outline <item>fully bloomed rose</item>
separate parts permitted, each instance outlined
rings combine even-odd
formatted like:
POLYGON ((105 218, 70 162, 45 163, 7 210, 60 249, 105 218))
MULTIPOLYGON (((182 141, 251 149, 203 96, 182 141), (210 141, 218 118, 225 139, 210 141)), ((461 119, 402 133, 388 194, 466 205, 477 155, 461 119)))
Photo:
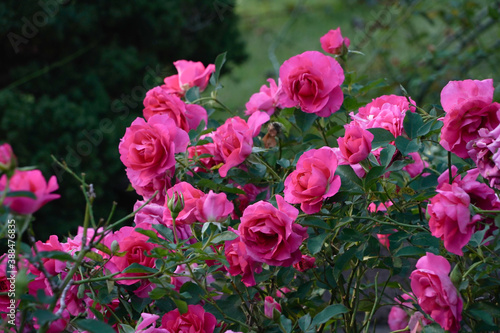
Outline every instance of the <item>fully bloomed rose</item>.
MULTIPOLYGON (((351 113, 350 115, 354 122, 364 129, 377 128, 382 128, 387 130, 392 133, 395 137, 399 136, 404 132, 403 123, 404 118, 407 111, 415 112, 415 107, 410 105, 406 97, 393 95, 383 95, 373 100, 364 107, 359 108, 359 112, 357 114, 351 113)), ((415 101, 411 100, 412 105, 415 105, 415 101)))
POLYGON ((286 202, 295 204, 300 203, 303 211, 308 214, 319 213, 324 200, 336 194, 340 187, 341 181, 339 176, 334 174, 337 167, 337 158, 335 153, 332 148, 327 147, 323 147, 319 149, 312 149, 304 153, 299 159, 296 166, 296 170, 291 173, 286 179, 284 185, 285 186, 284 193, 286 202))
POLYGON ((342 54, 342 52, 344 45, 347 49, 350 45, 350 41, 349 38, 345 38, 342 36, 340 26, 336 30, 331 30, 326 34, 320 38, 321 47, 325 52, 338 55, 342 54))
POLYGON ((298 215, 298 210, 287 203, 281 196, 277 195, 276 200, 278 208, 276 208, 268 202, 260 201, 247 207, 244 212, 238 230, 242 242, 246 245, 248 254, 256 261, 263 262, 275 266, 281 266, 288 267, 301 260, 302 255, 299 247, 308 236, 306 228, 294 222, 298 215))
MULTIPOLYGON (((34 213, 47 203, 60 197, 60 195, 52 193, 58 189, 58 184, 55 176, 52 176, 47 183, 40 170, 34 170, 24 171, 16 170, 9 182, 9 192, 26 191, 33 193, 37 199, 26 197, 6 197, 3 203, 16 213, 25 215, 34 213)), ((0 193, 5 190, 7 182, 7 176, 3 175, 0 179, 0 193)))
POLYGON ((196 62, 184 60, 179 60, 173 63, 179 74, 170 76, 164 79, 165 84, 161 87, 167 90, 168 93, 176 94, 182 97, 191 88, 196 86, 202 91, 205 89, 209 81, 210 76, 215 70, 215 65, 210 64, 206 67, 200 62, 196 62))
MULTIPOLYGON (((184 207, 179 214, 176 219, 176 226, 187 224, 191 224, 198 221, 197 214, 197 203, 205 194, 200 190, 196 189, 190 184, 186 182, 181 182, 171 187, 167 192, 168 197, 171 198, 174 196, 174 193, 182 194, 184 201, 184 207)), ((165 208, 163 218, 164 223, 168 226, 172 226, 173 222, 171 213, 167 205, 167 201, 165 201, 165 208)))
POLYGON ((243 163, 250 154, 253 146, 253 138, 259 134, 261 126, 270 119, 268 114, 261 112, 256 112, 249 117, 248 122, 238 117, 230 118, 212 134, 213 141, 215 145, 215 149, 216 159, 222 159, 224 165, 218 169, 221 177, 226 177, 227 173, 231 168, 243 163))
POLYGON ((202 197, 196 202, 196 215, 199 222, 222 222, 232 213, 234 209, 234 205, 228 200, 225 193, 220 193, 216 194, 211 189, 208 194, 206 194, 202 197))
POLYGON ((441 145, 447 150, 454 153, 462 158, 468 158, 467 143, 478 138, 480 129, 484 128, 490 131, 497 127, 500 123, 499 115, 500 107, 500 103, 493 103, 494 88, 492 79, 482 80, 484 81, 475 80, 451 81, 445 86, 441 92, 441 103, 446 114, 443 120, 444 124, 441 134, 441 145))
POLYGON ((195 104, 185 104, 177 95, 171 94, 161 87, 155 87, 147 92, 146 96, 143 102, 144 106, 143 114, 145 119, 147 120, 154 115, 159 114, 166 114, 175 121, 176 125, 188 133, 189 130, 196 129, 202 120, 207 124, 207 112, 202 106, 195 104))
POLYGON ((250 115, 256 112, 261 111, 266 112, 270 116, 272 115, 277 107, 279 107, 279 100, 278 87, 274 79, 268 79, 269 87, 262 85, 258 93, 253 94, 248 101, 245 106, 246 107, 245 114, 250 115))
POLYGON ((298 106, 303 111, 307 113, 313 113, 321 117, 327 117, 339 110, 343 102, 343 93, 340 87, 344 80, 344 74, 343 70, 336 60, 317 51, 308 51, 291 58, 284 62, 280 69, 279 73, 282 89, 282 93, 280 96, 280 104, 284 107, 293 107, 298 106))
POLYGON ((161 328, 165 329, 170 333, 213 333, 217 322, 215 316, 210 313, 204 311, 203 307, 200 305, 188 305, 188 310, 185 314, 180 314, 179 309, 176 309, 167 313, 162 317, 161 324, 161 328))
POLYGON ((427 252, 426 256, 419 259, 416 265, 416 270, 412 272, 410 277, 412 290, 418 301, 418 303, 424 312, 430 315, 443 329, 453 333, 458 332, 460 328, 461 314, 463 306, 463 302, 460 296, 448 275, 451 268, 449 263, 444 257, 435 255, 427 252))
POLYGON ((127 175, 132 183, 138 186, 146 186, 157 177, 174 168, 176 163, 175 154, 186 151, 189 141, 189 136, 185 131, 177 127, 176 122, 167 115, 153 115, 147 122, 141 118, 137 118, 126 130, 126 132, 119 145, 120 159, 127 168, 127 175))
POLYGON ((348 160, 349 164, 356 164, 367 158, 372 148, 371 144, 375 136, 370 132, 360 127, 355 124, 348 124, 344 126, 345 128, 345 135, 337 140, 340 150, 346 159, 348 160))

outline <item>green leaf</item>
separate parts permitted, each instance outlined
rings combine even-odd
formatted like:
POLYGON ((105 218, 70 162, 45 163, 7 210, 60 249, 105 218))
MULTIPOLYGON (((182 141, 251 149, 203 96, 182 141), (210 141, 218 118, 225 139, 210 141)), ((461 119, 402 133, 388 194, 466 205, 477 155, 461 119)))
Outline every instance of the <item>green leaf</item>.
POLYGON ((337 172, 341 177, 342 178, 343 177, 347 179, 360 187, 362 187, 362 181, 356 174, 350 165, 339 165, 336 170, 336 174, 337 172))
POLYGON ((198 285, 197 284, 190 281, 188 281, 183 284, 180 289, 180 293, 187 293, 192 297, 187 299, 188 304, 197 304, 199 303, 201 298, 204 294, 204 292, 202 288, 198 285))
POLYGON ((417 113, 407 111, 403 122, 403 126, 406 133, 410 139, 414 139, 418 137, 418 132, 420 128, 424 125, 423 121, 420 115, 417 113))
POLYGON ((308 113, 304 112, 299 109, 295 109, 294 113, 298 128, 299 127, 303 133, 309 130, 318 116, 312 113, 308 113))
POLYGON ((293 267, 282 267, 278 272, 277 277, 277 281, 279 286, 288 286, 294 277, 294 276, 296 272, 293 267))
POLYGON ((391 161, 393 157, 396 150, 396 147, 392 145, 387 145, 387 147, 382 150, 380 154, 380 160, 381 166, 387 167, 391 161))
POLYGON ((327 223, 320 219, 316 217, 311 216, 307 216, 299 223, 304 226, 316 227, 328 230, 331 230, 330 226, 327 223))
POLYGON ((32 192, 28 191, 11 191, 13 192, 8 192, 6 195, 6 197, 25 197, 30 198, 35 200, 37 199, 36 195, 32 192))
POLYGON ((315 316, 312 322, 312 325, 315 326, 320 325, 328 321, 332 318, 340 314, 346 313, 349 311, 348 310, 344 305, 340 304, 334 304, 327 307, 315 316))
POLYGON ((284 316, 285 315, 281 315, 280 320, 281 324, 285 330, 286 333, 290 333, 292 330, 292 321, 284 316))
POLYGON ((353 229, 348 228, 344 228, 340 234, 339 233, 338 239, 348 242, 364 242, 365 238, 363 234, 353 229))
POLYGON ((90 251, 88 251, 87 253, 86 251, 85 257, 86 257, 96 262, 104 262, 104 258, 98 253, 90 251))
POLYGON ((173 299, 174 302, 179 310, 180 314, 184 314, 188 312, 188 306, 186 302, 182 300, 178 299, 173 299))
POLYGON ((395 140, 394 135, 390 132, 384 129, 380 128, 372 128, 367 130, 372 133, 374 135, 374 139, 372 142, 372 148, 376 148, 382 146, 391 142, 395 140))
POLYGON ((394 254, 394 256, 399 257, 420 257, 425 256, 426 252, 424 249, 417 247, 411 246, 407 246, 402 248, 394 254))
POLYGON ((173 242, 174 240, 173 231, 169 228, 162 224, 152 224, 153 228, 158 231, 159 234, 166 239, 171 241, 173 242))
POLYGON ((124 324, 121 324, 119 325, 120 329, 120 333, 135 333, 136 331, 132 326, 124 324))
POLYGON ((112 327, 105 323, 97 320, 89 319, 82 319, 75 322, 76 326, 83 330, 88 331, 92 333, 115 333, 115 331, 112 327))
POLYGON ((423 333, 445 333, 445 332, 438 324, 434 323, 433 324, 427 325, 423 327, 422 332, 423 333))
POLYGON ((38 319, 38 324, 41 326, 45 325, 45 324, 53 321, 57 319, 59 317, 50 311, 43 309, 39 309, 35 311, 33 315, 38 319))
POLYGON ((312 320, 312 319, 309 313, 308 313, 300 318, 299 317, 298 323, 300 328, 303 332, 307 332, 312 320))
POLYGON ((365 184, 369 184, 374 180, 378 179, 381 176, 386 172, 386 167, 384 166, 376 166, 371 168, 365 178, 365 184))
POLYGON ((131 265, 124 269, 122 273, 155 273, 159 271, 157 269, 144 266, 137 263, 132 263, 131 265))
POLYGON ((226 61, 226 56, 227 52, 225 52, 220 54, 216 57, 215 64, 215 71, 212 75, 210 79, 210 83, 215 86, 216 86, 216 90, 220 88, 219 83, 220 72, 222 67, 226 61))
POLYGON ((68 253, 60 251, 42 251, 37 254, 41 258, 45 258, 54 259, 62 261, 69 261, 73 262, 75 261, 73 257, 68 253))
POLYGON ((414 140, 411 141, 402 136, 398 136, 395 141, 397 149, 401 152, 402 155, 406 156, 410 153, 413 152, 417 152, 419 148, 419 144, 414 140))
POLYGON ((195 86, 194 86, 187 91, 185 95, 186 101, 191 103, 199 99, 200 97, 200 92, 199 87, 195 86))
POLYGON ((216 244, 221 242, 224 241, 228 241, 236 239, 238 236, 238 235, 231 231, 225 231, 220 234, 216 235, 212 240, 212 244, 216 244))
POLYGON ((278 159, 277 164, 284 168, 288 168, 290 165, 290 161, 287 159, 283 158, 279 160, 278 159))
POLYGON ((308 238, 307 246, 312 255, 316 254, 321 251, 321 249, 324 243, 325 238, 330 234, 325 232, 313 237, 308 238))

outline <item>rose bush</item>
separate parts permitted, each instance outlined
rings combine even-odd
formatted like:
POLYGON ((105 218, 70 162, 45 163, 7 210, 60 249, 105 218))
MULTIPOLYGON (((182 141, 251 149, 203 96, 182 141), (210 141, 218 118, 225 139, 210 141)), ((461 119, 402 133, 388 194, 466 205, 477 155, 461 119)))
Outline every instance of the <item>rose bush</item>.
POLYGON ((138 200, 128 216, 114 218, 114 207, 107 218, 95 217, 92 203, 107 194, 95 193, 93 185, 60 162, 59 166, 73 175, 84 195, 83 225, 73 235, 37 240, 32 230, 33 213, 58 197, 55 177, 47 183, 40 171, 21 169, 9 144, 0 145, 0 214, 7 222, 0 226, 7 250, 0 258, 0 323, 4 332, 139 332, 156 333, 189 332, 369 332, 385 315, 389 329, 399 332, 488 332, 500 330, 499 244, 500 206, 498 176, 500 157, 498 104, 493 101, 493 80, 452 81, 442 89, 441 108, 417 105, 403 88, 400 95, 381 93, 376 82, 364 82, 353 71, 344 71, 354 51, 338 29, 331 31, 318 42, 329 55, 310 50, 284 61, 277 81, 271 79, 246 102, 244 114, 232 114, 217 97, 223 54, 208 66, 182 59, 174 64, 179 72, 146 93, 143 113, 126 130, 117 150, 138 200), (200 95, 211 84, 210 96, 200 95))

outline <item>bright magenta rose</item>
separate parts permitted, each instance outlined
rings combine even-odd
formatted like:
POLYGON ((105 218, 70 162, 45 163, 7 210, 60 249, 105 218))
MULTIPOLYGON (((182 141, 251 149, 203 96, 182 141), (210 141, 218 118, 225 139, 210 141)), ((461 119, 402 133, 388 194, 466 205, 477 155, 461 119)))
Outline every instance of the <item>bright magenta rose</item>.
POLYGON ((234 205, 227 198, 226 193, 220 193, 216 194, 211 189, 208 194, 206 194, 198 200, 196 202, 196 215, 199 222, 223 222, 232 213, 234 209, 234 205))
MULTIPOLYGON (((52 193, 58 189, 58 184, 55 176, 52 176, 47 183, 40 170, 36 170, 22 171, 16 170, 11 179, 9 185, 9 192, 22 191, 27 191, 33 193, 36 197, 36 199, 25 197, 6 197, 3 203, 16 213, 26 215, 34 213, 47 203, 60 197, 60 195, 52 193)), ((6 175, 3 175, 0 179, 0 193, 5 190, 7 179, 6 175)))
POLYGON ((313 113, 321 117, 327 117, 339 110, 343 102, 343 93, 340 87, 344 80, 344 73, 342 68, 336 60, 317 51, 308 51, 291 58, 284 62, 280 69, 279 77, 281 81, 282 91, 280 98, 280 104, 284 107, 300 107, 302 111, 309 113, 313 113))
POLYGON ((302 256, 301 260, 297 263, 296 263, 292 266, 297 270, 301 272, 304 272, 315 267, 315 263, 316 259, 317 258, 306 255, 302 255, 302 256))
POLYGON ((16 157, 13 152, 12 148, 9 143, 5 143, 1 145, 0 146, 0 171, 6 171, 15 168, 17 161, 16 157))
POLYGON ((368 131, 360 127, 355 124, 348 124, 344 126, 345 128, 345 135, 337 140, 340 150, 349 164, 356 164, 367 158, 371 151, 372 147, 372 142, 374 138, 374 135, 368 131))
POLYGON ((270 265, 288 267, 301 260, 302 255, 299 247, 308 236, 306 228, 294 222, 298 215, 298 210, 284 201, 282 197, 277 194, 276 198, 278 209, 268 202, 260 201, 247 207, 244 212, 238 230, 242 242, 246 245, 249 256, 257 261, 266 263, 270 265))
POLYGON ((248 287, 254 286, 256 283, 254 276, 254 273, 258 273, 262 272, 262 263, 254 260, 249 256, 247 252, 246 245, 240 241, 240 237, 238 237, 231 241, 226 241, 224 249, 226 258, 229 264, 228 272, 233 276, 240 275, 242 283, 243 283, 248 287))
POLYGON ((430 315, 443 329, 453 333, 458 332, 460 328, 461 314, 463 306, 463 302, 460 296, 448 275, 451 268, 449 262, 443 257, 435 255, 427 252, 426 256, 419 259, 416 265, 416 270, 412 272, 410 277, 412 290, 417 299, 419 304, 424 312, 430 315))
POLYGON ((247 122, 239 117, 230 118, 212 134, 213 141, 215 145, 216 160, 220 159, 224 162, 223 166, 219 168, 219 173, 221 177, 225 177, 230 169, 244 162, 251 153, 253 145, 253 138, 259 134, 261 126, 271 118, 265 112, 256 112, 250 116, 247 122))
MULTIPOLYGON (((383 95, 373 100, 364 107, 359 108, 359 112, 357 114, 349 113, 354 122, 364 129, 377 128, 382 128, 387 130, 397 137, 404 133, 403 122, 406 112, 407 111, 415 112, 415 107, 410 106, 406 97, 393 95, 383 95)), ((415 101, 411 100, 412 105, 415 105, 415 101)))
POLYGON ((210 313, 204 311, 203 307, 199 305, 188 305, 188 312, 181 315, 178 309, 176 309, 167 313, 162 317, 161 324, 161 328, 165 328, 170 333, 213 333, 216 325, 216 317, 210 313))
POLYGON ((189 141, 189 136, 185 131, 177 127, 175 121, 166 115, 153 115, 147 122, 141 118, 137 118, 126 130, 126 132, 119 145, 120 158, 124 165, 128 168, 127 175, 130 181, 137 186, 146 186, 153 180, 169 170, 174 168, 176 163, 175 154, 186 151, 189 141))
POLYGON ((207 112, 202 106, 195 104, 186 104, 177 96, 173 94, 169 94, 166 90, 161 87, 155 87, 147 92, 146 96, 143 102, 144 106, 143 114, 145 119, 147 120, 154 115, 159 114, 166 114, 175 121, 177 126, 187 132, 190 130, 197 128, 202 120, 207 124, 207 112))
MULTIPOLYGON (((120 272, 124 270, 132 264, 135 263, 148 267, 153 268, 155 267, 155 258, 149 256, 153 248, 158 245, 148 242, 149 238, 148 236, 138 233, 134 227, 123 227, 111 235, 109 235, 103 242, 110 248, 113 241, 117 241, 119 245, 119 251, 125 254, 122 256, 112 256, 106 267, 111 273, 120 272)), ((131 277, 147 275, 146 273, 122 273, 117 275, 117 277, 131 277)), ((141 279, 133 279, 131 280, 120 280, 116 282, 119 284, 130 285, 141 281, 141 279)))
POLYGON ((336 30, 331 30, 326 34, 320 38, 321 48, 326 52, 331 54, 338 55, 342 54, 343 46, 347 48, 350 46, 350 42, 349 38, 345 38, 342 36, 340 26, 336 30))
POLYGON ((446 114, 443 120, 444 124, 441 134, 441 145, 447 150, 454 153, 462 158, 468 158, 467 147, 467 143, 478 138, 480 129, 485 128, 490 131, 496 128, 500 124, 500 120, 497 114, 500 110, 500 103, 493 103, 494 88, 492 79, 488 79, 483 81, 475 80, 451 81, 445 86, 441 92, 441 103, 446 114))
MULTIPOLYGON (((194 223, 198 221, 197 202, 206 195, 202 191, 195 188, 190 184, 186 182, 180 182, 169 189, 167 192, 168 197, 171 198, 174 196, 174 193, 182 194, 184 201, 184 207, 181 211, 176 219, 176 227, 184 224, 190 224, 194 223)), ((173 224, 171 213, 167 205, 167 201, 165 201, 165 208, 163 218, 164 223, 168 226, 172 226, 173 224)))
POLYGON ((252 95, 248 101, 245 106, 246 107, 245 114, 250 115, 258 111, 262 111, 266 113, 271 116, 279 105, 279 100, 278 87, 274 79, 268 79, 268 80, 270 86, 262 85, 259 92, 252 95))
POLYGON ((301 209, 307 214, 313 214, 319 212, 324 200, 336 194, 340 187, 341 183, 340 176, 335 175, 337 164, 337 158, 335 153, 332 148, 327 147, 323 147, 319 149, 312 149, 304 153, 299 159, 296 166, 296 170, 291 173, 286 179, 284 185, 285 187, 284 192, 285 200, 290 203, 295 204, 301 203, 301 209))
POLYGON ((191 88, 196 86, 202 91, 205 89, 209 81, 210 76, 215 70, 215 65, 210 64, 206 67, 200 62, 196 62, 184 60, 180 60, 173 63, 179 73, 176 75, 170 76, 164 79, 165 84, 161 87, 167 90, 168 93, 176 94, 182 97, 191 88))

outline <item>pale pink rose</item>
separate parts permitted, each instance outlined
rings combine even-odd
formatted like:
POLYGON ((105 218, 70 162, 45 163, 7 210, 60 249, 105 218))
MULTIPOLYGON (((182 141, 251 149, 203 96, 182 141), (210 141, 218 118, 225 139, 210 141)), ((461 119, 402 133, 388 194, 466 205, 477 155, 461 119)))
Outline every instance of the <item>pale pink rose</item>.
POLYGON ((319 212, 324 200, 336 194, 340 188, 341 183, 340 176, 335 175, 337 164, 337 160, 335 152, 329 147, 323 147, 319 149, 312 149, 304 153, 299 159, 297 163, 296 168, 286 179, 284 183, 284 190, 285 200, 290 203, 295 204, 300 203, 303 211, 307 214, 313 214, 319 212))
POLYGON ((224 162, 223 166, 219 168, 219 173, 221 177, 226 177, 228 171, 233 167, 240 165, 251 153, 253 145, 253 137, 257 136, 261 129, 261 125, 269 120, 269 115, 263 112, 256 112, 250 116, 248 122, 238 117, 230 118, 212 134, 213 141, 215 145, 215 149, 216 159, 220 158, 224 162))
POLYGON ((315 267, 316 266, 315 264, 316 258, 306 255, 302 255, 302 256, 301 260, 293 265, 293 267, 297 270, 301 272, 304 272, 315 267))
POLYGON ((235 239, 230 241, 226 241, 224 250, 226 258, 229 264, 228 272, 233 276, 241 275, 242 284, 243 282, 248 288, 257 284, 254 277, 254 273, 258 273, 262 272, 262 263, 254 260, 248 255, 246 247, 244 243, 240 241, 240 236, 235 239))
MULTIPOLYGON (((349 113, 354 122, 364 129, 377 128, 382 128, 387 130, 392 133, 395 137, 402 135, 404 132, 403 123, 406 112, 407 111, 415 112, 415 107, 410 105, 406 97, 393 95, 383 95, 373 100, 364 107, 359 108, 359 112, 357 114, 349 113)), ((411 100, 412 105, 415 105, 415 101, 411 100)))
POLYGON ((215 316, 210 313, 204 311, 203 307, 199 305, 188 305, 188 312, 181 315, 178 309, 176 309, 167 313, 162 317, 161 324, 161 328, 165 328, 170 333, 183 333, 187 332, 192 333, 213 333, 217 322, 215 316))
POLYGON ((276 198, 278 208, 276 208, 268 202, 260 201, 247 207, 243 214, 238 230, 241 240, 247 247, 247 252, 254 260, 276 266, 290 266, 301 260, 302 255, 299 247, 308 236, 306 228, 294 222, 298 215, 298 210, 287 203, 281 196, 277 195, 276 198))
POLYGON ((196 215, 199 222, 223 222, 232 213, 234 209, 234 205, 227 199, 227 195, 224 193, 220 193, 216 194, 211 189, 208 194, 206 194, 202 197, 196 202, 196 215))
MULTIPOLYGON (((105 245, 111 248, 112 241, 116 240, 118 242, 120 252, 125 254, 122 256, 113 256, 105 266, 111 273, 120 272, 124 270, 132 264, 136 263, 146 267, 155 268, 155 258, 149 256, 153 248, 158 246, 158 245, 148 242, 149 237, 136 231, 134 227, 125 226, 115 232, 111 237, 107 237, 104 241, 105 245)), ((121 273, 116 276, 117 278, 122 277, 134 277, 148 275, 145 273, 121 273)), ((119 284, 130 285, 144 280, 140 279, 133 279, 131 280, 119 280, 115 282, 119 284)))
POLYGON ((259 111, 264 111, 270 116, 274 113, 276 108, 280 107, 279 104, 279 100, 278 87, 274 79, 268 79, 269 87, 262 85, 259 92, 252 95, 249 100, 245 105, 246 109, 244 114, 249 115, 259 111))
POLYGON ((323 36, 320 39, 321 46, 324 51, 331 54, 338 55, 342 54, 343 47, 345 46, 346 50, 350 46, 350 42, 349 38, 345 38, 342 36, 340 26, 336 30, 331 30, 323 36))
MULTIPOLYGON (((165 206, 153 203, 149 203, 143 207, 138 211, 134 217, 134 224, 138 225, 142 223, 157 224, 162 224, 164 212, 166 208, 165 206)), ((133 209, 134 211, 140 208, 146 201, 137 201, 135 204, 133 209)))
MULTIPOLYGON (((485 128, 481 128, 478 133, 479 137, 475 140, 469 141, 466 146, 469 155, 474 161, 482 176, 489 181, 490 186, 500 189, 500 125, 491 131, 485 128)), ((500 114, 498 114, 499 118, 500 114)))
MULTIPOLYGON (((413 160, 414 162, 406 166, 402 169, 408 172, 411 178, 413 178, 419 175, 423 172, 424 168, 428 167, 429 163, 427 161, 423 161, 419 153, 417 152, 413 152, 408 154, 413 160)), ((430 175, 427 172, 426 174, 422 174, 423 177, 430 175)))
MULTIPOLYGON (((55 176, 52 176, 47 183, 40 170, 34 170, 24 171, 16 170, 10 180, 8 192, 25 191, 33 193, 36 197, 36 199, 25 197, 6 197, 2 203, 8 207, 13 211, 19 214, 26 215, 34 213, 47 203, 60 197, 60 195, 52 193, 58 189, 58 184, 55 176)), ((3 175, 0 179, 0 193, 4 191, 7 183, 7 176, 3 175)))
POLYGON ((13 152, 12 148, 9 143, 5 143, 1 145, 0 146, 0 171, 6 171, 16 167, 17 163, 17 159, 13 152))
MULTIPOLYGON (((87 233, 85 241, 83 239, 83 234, 84 228, 81 226, 79 226, 76 234, 73 238, 69 237, 67 238, 66 243, 62 243, 65 252, 67 252, 74 255, 76 251, 80 251, 82 247, 82 241, 86 245, 88 245, 90 241, 94 236, 96 230, 92 228, 87 228, 87 233)), ((99 235, 105 231, 102 227, 97 230, 98 236, 97 234, 96 239, 99 239, 99 235)))
POLYGON ((344 80, 344 73, 342 68, 336 60, 317 51, 307 51, 286 60, 280 68, 279 76, 281 81, 282 92, 280 96, 280 104, 284 107, 300 107, 303 112, 309 113, 313 113, 321 117, 327 117, 340 109, 344 98, 341 86, 344 80))
POLYGON ((435 255, 427 252, 426 256, 419 259, 416 265, 416 270, 412 272, 410 277, 412 290, 418 301, 418 303, 424 312, 430 315, 443 329, 453 333, 458 332, 460 328, 461 314, 463 306, 463 302, 460 295, 451 281, 448 275, 451 268, 449 262, 443 257, 435 255))
POLYGON ((170 332, 166 329, 162 328, 156 328, 156 322, 160 317, 160 316, 147 313, 142 313, 141 316, 141 320, 136 327, 135 330, 136 333, 168 333, 170 332))
POLYGON ((207 124, 207 112, 202 106, 195 104, 185 104, 178 96, 169 93, 161 87, 155 87, 147 92, 146 96, 143 102, 144 106, 143 114, 145 119, 147 120, 154 115, 161 114, 167 115, 175 121, 176 125, 188 133, 191 129, 196 129, 202 120, 207 124))
POLYGON ((199 87, 200 91, 205 90, 210 78, 211 74, 215 72, 215 65, 210 64, 206 67, 200 62, 196 62, 184 60, 179 60, 173 63, 179 73, 168 77, 164 79, 165 85, 161 86, 170 93, 176 94, 182 97, 191 87, 199 87))
POLYGON ((155 115, 149 118, 148 122, 141 118, 137 118, 126 130, 126 132, 119 145, 120 158, 124 165, 128 168, 127 175, 132 184, 139 186, 146 186, 155 178, 174 168, 176 163, 175 156, 176 153, 185 152, 189 143, 189 136, 185 131, 177 127, 174 120, 165 115, 155 115))
POLYGON ((488 79, 483 81, 475 80, 451 81, 445 86, 441 92, 441 103, 446 114, 443 120, 444 124, 441 133, 441 145, 447 150, 454 153, 461 158, 468 158, 467 147, 467 143, 478 138, 480 129, 485 128, 491 131, 500 124, 500 120, 497 114, 500 110, 500 103, 493 103, 493 98, 494 88, 492 79, 488 79))
POLYGON ((356 164, 367 158, 370 153, 372 148, 371 144, 374 138, 374 135, 368 131, 360 127, 355 124, 351 123, 344 126, 345 128, 345 136, 337 139, 340 151, 341 151, 345 159, 351 164, 356 164))
POLYGON ((264 302, 264 312, 265 316, 272 319, 273 317, 274 310, 276 310, 281 313, 282 310, 280 304, 274 300, 274 298, 270 296, 266 296, 264 302))
MULTIPOLYGON (((176 192, 183 195, 184 203, 184 207, 176 219, 176 225, 191 224, 197 222, 197 211, 196 204, 198 200, 202 198, 205 194, 200 190, 196 189, 190 184, 186 182, 180 182, 169 189, 167 192, 168 197, 172 198, 176 192)), ((167 202, 164 203, 166 208, 164 211, 163 220, 166 225, 169 226, 173 225, 171 213, 167 206, 167 202)))

